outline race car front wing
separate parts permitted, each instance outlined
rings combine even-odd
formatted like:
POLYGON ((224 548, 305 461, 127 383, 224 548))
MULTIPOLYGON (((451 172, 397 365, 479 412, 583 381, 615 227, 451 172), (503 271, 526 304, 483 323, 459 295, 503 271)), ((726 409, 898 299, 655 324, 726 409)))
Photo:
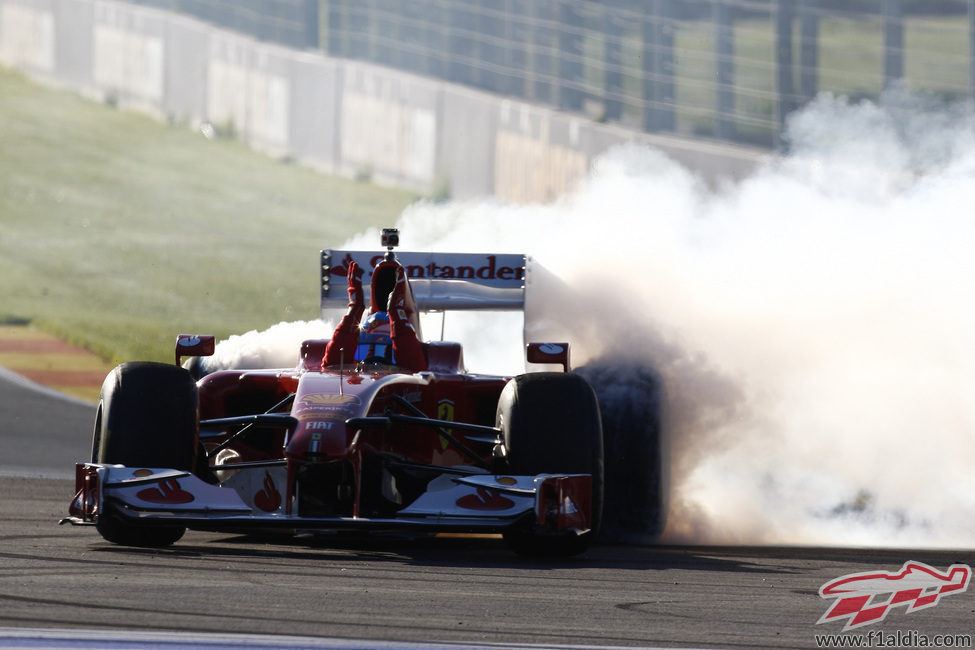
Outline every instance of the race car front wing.
POLYGON ((169 469, 131 467, 93 463, 77 463, 76 468, 76 494, 62 523, 83 525, 96 523, 99 517, 113 514, 143 525, 183 526, 203 530, 278 529, 342 529, 496 533, 529 520, 541 534, 585 534, 591 527, 591 475, 585 474, 522 476, 480 474, 442 477, 431 482, 425 493, 391 517, 304 517, 299 514, 288 514, 282 504, 276 503, 272 509, 257 507, 244 487, 250 483, 238 482, 232 487, 207 483, 189 472, 169 469))

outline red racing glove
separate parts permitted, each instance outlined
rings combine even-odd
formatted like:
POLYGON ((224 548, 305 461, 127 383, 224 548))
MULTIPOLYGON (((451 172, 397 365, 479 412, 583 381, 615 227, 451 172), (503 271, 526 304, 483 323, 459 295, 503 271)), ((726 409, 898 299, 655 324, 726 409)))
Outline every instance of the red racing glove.
POLYGON ((400 268, 398 272, 396 285, 390 295, 388 310, 390 321, 392 342, 397 364, 414 372, 422 371, 427 369, 427 362, 415 329, 410 320, 410 315, 407 311, 407 305, 406 294, 408 286, 404 269, 400 268))
POLYGON ((355 316, 354 322, 357 328, 364 310, 364 296, 361 278, 362 273, 356 262, 352 261, 349 265, 347 276, 349 302, 347 316, 355 316))
POLYGON ((327 346, 322 362, 323 367, 337 364, 342 362, 351 364, 354 360, 359 334, 359 326, 365 307, 361 277, 362 273, 357 264, 353 260, 349 265, 347 276, 349 302, 347 312, 336 328, 327 346))

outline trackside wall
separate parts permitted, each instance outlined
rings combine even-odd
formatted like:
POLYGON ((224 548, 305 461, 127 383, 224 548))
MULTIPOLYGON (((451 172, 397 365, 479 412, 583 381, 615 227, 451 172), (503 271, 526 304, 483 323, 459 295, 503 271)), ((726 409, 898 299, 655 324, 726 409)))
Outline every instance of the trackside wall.
POLYGON ((110 0, 0 0, 0 62, 44 82, 61 86, 122 107, 143 111, 168 122, 198 127, 209 123, 215 133, 241 138, 255 148, 275 156, 287 157, 327 172, 455 198, 493 195, 503 199, 528 202, 552 200, 585 175, 594 157, 619 143, 637 141, 656 147, 709 180, 743 176, 768 153, 762 150, 642 133, 440 81, 366 63, 327 57, 318 51, 298 51, 258 41, 176 14, 110 0))

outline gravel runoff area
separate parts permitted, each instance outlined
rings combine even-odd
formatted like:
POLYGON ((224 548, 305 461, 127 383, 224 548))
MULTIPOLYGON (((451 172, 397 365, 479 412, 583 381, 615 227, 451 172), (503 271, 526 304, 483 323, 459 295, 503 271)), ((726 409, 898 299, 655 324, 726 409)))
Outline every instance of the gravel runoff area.
POLYGON ((13 325, 0 325, 0 366, 38 384, 67 394, 93 404, 97 403, 100 387, 105 377, 113 365, 83 348, 68 344, 52 336, 27 326, 13 325))

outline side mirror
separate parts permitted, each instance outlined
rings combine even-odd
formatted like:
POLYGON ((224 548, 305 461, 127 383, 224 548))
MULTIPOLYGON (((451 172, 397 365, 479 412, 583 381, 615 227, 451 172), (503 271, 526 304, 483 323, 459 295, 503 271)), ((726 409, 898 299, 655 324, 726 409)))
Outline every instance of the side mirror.
POLYGON ((568 372, 570 367, 569 362, 569 353, 570 347, 568 342, 533 342, 528 344, 526 358, 529 363, 544 364, 553 364, 562 365, 564 371, 568 372))
POLYGON ((214 354, 215 348, 215 336, 211 335, 200 335, 180 334, 177 338, 175 352, 176 365, 181 365, 182 357, 197 356, 210 356, 214 354))
POLYGON ((321 370, 324 355, 329 339, 309 339, 302 342, 299 355, 299 366, 307 370, 312 371, 321 370))

